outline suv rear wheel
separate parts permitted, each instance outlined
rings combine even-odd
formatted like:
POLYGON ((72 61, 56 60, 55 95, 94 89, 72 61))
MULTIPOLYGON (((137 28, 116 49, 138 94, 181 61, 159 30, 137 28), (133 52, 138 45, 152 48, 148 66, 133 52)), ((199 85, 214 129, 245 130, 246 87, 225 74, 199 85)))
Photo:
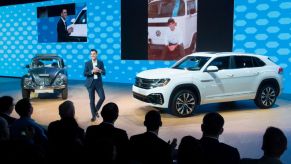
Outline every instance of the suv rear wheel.
POLYGON ((173 114, 180 117, 186 117, 192 115, 197 105, 197 96, 190 90, 188 90, 184 89, 186 90, 181 90, 176 93, 173 98, 172 101, 170 108, 173 114))
POLYGON ((273 86, 275 85, 267 84, 265 85, 264 85, 258 89, 257 95, 254 101, 255 101, 255 103, 259 108, 263 108, 264 109, 269 108, 273 106, 276 100, 277 96, 277 92, 275 87, 273 86))

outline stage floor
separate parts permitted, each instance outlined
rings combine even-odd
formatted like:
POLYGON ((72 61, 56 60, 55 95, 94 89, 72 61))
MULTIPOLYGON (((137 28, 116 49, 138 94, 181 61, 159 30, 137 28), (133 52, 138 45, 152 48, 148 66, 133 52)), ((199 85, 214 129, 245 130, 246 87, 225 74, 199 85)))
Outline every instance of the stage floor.
MULTIPOLYGON (((242 158, 243 157, 257 158, 262 155, 261 146, 263 133, 268 126, 274 126, 283 130, 287 136, 289 141, 287 150, 281 158, 284 163, 291 163, 291 152, 290 148, 291 136, 291 99, 289 95, 281 95, 278 99, 275 106, 270 109, 258 109, 252 101, 243 101, 228 103, 221 103, 205 105, 198 108, 195 116, 184 118, 178 118, 164 112, 162 114, 163 125, 160 130, 159 136, 167 141, 173 138, 177 138, 179 142, 182 137, 187 135, 191 135, 197 138, 201 138, 201 131, 200 126, 204 115, 208 112, 213 111, 217 111, 224 117, 225 121, 224 132, 220 138, 221 141, 238 148, 242 158)), ((131 85, 127 84, 105 83, 104 87, 106 98, 105 103, 110 102, 114 102, 118 104, 120 110, 118 119, 115 126, 126 130, 129 137, 135 134, 141 133, 145 131, 145 127, 143 126, 144 116, 148 111, 154 109, 146 104, 137 100, 132 97, 131 89, 131 85)), ((86 89, 83 85, 84 81, 70 81, 69 86, 69 95, 68 99, 74 102, 76 110, 76 118, 80 126, 85 129, 89 126, 93 124, 98 124, 103 120, 100 118, 94 123, 90 121, 91 116, 90 111, 88 94, 86 89)), ((33 119, 46 126, 53 121, 59 119, 58 110, 58 106, 64 101, 56 95, 46 94, 36 95, 34 94, 31 101, 34 108, 33 119)), ((0 96, 7 95, 14 97, 15 102, 21 98, 20 79, 12 78, 0 78, 0 96)), ((18 117, 17 113, 13 112, 13 117, 18 117)))

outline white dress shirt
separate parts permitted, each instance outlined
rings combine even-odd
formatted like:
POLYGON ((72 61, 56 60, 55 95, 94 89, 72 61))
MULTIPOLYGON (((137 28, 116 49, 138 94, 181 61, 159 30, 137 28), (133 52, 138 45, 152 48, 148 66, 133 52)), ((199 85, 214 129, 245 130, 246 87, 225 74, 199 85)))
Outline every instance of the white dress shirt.
MULTIPOLYGON (((98 64, 97 60, 93 61, 92 59, 93 68, 97 67, 98 65, 98 64)), ((94 79, 98 79, 98 78, 97 74, 94 74, 94 79)), ((93 69, 92 72, 93 74, 93 69)))
POLYGON ((182 35, 179 29, 176 28, 172 31, 169 27, 166 31, 165 40, 165 45, 174 44, 182 44, 182 35))

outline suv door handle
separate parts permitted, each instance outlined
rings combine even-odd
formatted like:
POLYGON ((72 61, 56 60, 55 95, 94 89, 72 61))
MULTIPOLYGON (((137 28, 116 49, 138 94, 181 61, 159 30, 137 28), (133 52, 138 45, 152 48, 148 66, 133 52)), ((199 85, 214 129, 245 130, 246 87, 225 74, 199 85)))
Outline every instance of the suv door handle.
POLYGON ((231 77, 235 76, 232 74, 226 74, 226 76, 231 77))

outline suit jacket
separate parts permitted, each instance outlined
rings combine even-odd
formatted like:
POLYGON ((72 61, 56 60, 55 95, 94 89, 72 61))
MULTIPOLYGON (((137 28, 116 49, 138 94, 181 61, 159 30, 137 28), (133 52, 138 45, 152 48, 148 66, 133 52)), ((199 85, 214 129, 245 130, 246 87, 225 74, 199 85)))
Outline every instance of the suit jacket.
POLYGON ((17 120, 15 119, 17 118, 15 118, 3 113, 0 113, 0 117, 4 118, 7 122, 9 126, 10 125, 17 120))
POLYGON ((126 131, 122 130, 123 129, 116 128, 111 124, 102 122, 101 124, 89 126, 86 131, 85 139, 85 143, 87 148, 89 151, 89 153, 91 153, 94 155, 98 154, 99 155, 103 153, 109 149, 108 144, 116 149, 116 162, 114 163, 128 163, 128 146, 129 142, 128 137, 126 131), (104 151, 100 153, 96 153, 96 151, 104 151))
POLYGON ((131 158, 134 162, 145 164, 168 164, 173 163, 171 156, 171 149, 169 144, 168 143, 161 139, 155 134, 151 132, 145 132, 145 133, 133 136, 130 138, 131 158))
POLYGON ((205 162, 202 163, 209 164, 238 164, 240 161, 240 156, 238 150, 235 148, 220 142, 216 139, 211 138, 207 137, 202 137, 200 140, 201 145, 203 150, 204 160, 205 162))
MULTIPOLYGON (((90 88, 92 83, 94 79, 94 74, 92 74, 93 66, 92 60, 90 60, 86 62, 85 65, 84 71, 84 75, 86 78, 85 86, 88 88, 90 88)), ((102 73, 97 73, 98 79, 97 79, 100 83, 101 85, 102 83, 102 76, 100 75, 105 75, 106 73, 103 62, 101 60, 97 60, 97 67, 102 70, 102 73)))
POLYGON ((62 19, 60 18, 57 24, 57 42, 67 42, 68 40, 68 38, 69 34, 65 25, 62 19))

